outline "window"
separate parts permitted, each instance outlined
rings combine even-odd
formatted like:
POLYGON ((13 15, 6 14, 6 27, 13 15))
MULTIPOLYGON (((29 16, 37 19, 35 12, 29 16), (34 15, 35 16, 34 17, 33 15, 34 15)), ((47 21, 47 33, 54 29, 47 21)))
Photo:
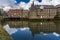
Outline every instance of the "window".
POLYGON ((16 15, 16 13, 13 14, 16 15))
POLYGON ((7 16, 10 17, 10 15, 7 16))
POLYGON ((42 19, 42 16, 41 17, 42 19))
POLYGON ((20 16, 19 14, 18 16, 20 16))
POLYGON ((12 16, 13 16, 13 15, 12 14, 12 16))
POLYGON ((20 16, 21 18, 21 15, 20 16))

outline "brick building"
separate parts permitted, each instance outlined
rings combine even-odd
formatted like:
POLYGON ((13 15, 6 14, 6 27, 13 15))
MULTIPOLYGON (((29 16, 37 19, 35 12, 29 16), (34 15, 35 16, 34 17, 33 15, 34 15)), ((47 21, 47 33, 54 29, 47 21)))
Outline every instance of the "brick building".
MULTIPOLYGON (((13 17, 18 18, 16 17, 23 18, 36 19, 52 19, 56 16, 57 12, 57 7, 52 5, 34 5, 34 2, 31 6, 29 12, 28 10, 16 9, 10 9, 7 14, 8 17, 13 17)), ((58 7, 58 9, 59 9, 59 8, 58 7)), ((59 10, 59 12, 60 12, 60 11, 59 10)))
POLYGON ((10 9, 7 14, 8 17, 21 17, 22 15, 22 10, 18 9, 10 9))
POLYGON ((10 9, 7 14, 8 17, 17 18, 28 18, 28 12, 30 12, 26 10, 14 9, 10 9))

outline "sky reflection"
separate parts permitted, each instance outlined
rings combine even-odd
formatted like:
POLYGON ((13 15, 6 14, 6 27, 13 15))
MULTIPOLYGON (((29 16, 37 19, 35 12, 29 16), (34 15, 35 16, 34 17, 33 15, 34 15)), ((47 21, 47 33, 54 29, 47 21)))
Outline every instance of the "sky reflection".
POLYGON ((8 24, 3 27, 10 35, 11 35, 15 33, 19 30, 22 31, 29 30, 29 28, 28 27, 24 28, 10 28, 8 24))
POLYGON ((60 40, 60 34, 55 33, 57 32, 50 33, 46 33, 40 32, 40 34, 36 34, 32 35, 32 33, 28 27, 24 28, 10 28, 8 24, 3 27, 11 36, 12 36, 14 40, 60 40))

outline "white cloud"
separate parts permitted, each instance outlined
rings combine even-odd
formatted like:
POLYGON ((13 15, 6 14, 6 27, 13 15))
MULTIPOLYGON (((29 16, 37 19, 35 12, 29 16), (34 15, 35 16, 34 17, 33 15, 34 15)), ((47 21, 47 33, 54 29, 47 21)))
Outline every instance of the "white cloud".
POLYGON ((9 9, 13 6, 15 6, 16 1, 14 0, 0 0, 0 8, 3 8, 4 11, 8 11, 8 9, 9 9))
POLYGON ((49 35, 46 33, 42 34, 45 35, 49 35))
POLYGON ((52 0, 51 4, 52 3, 54 5, 60 4, 60 0, 52 0))
POLYGON ((27 29, 29 30, 29 28, 27 27, 25 28, 20 28, 21 31, 23 31, 27 29))
POLYGON ((2 27, 10 34, 8 35, 12 35, 12 34, 17 32, 18 30, 15 28, 10 28, 8 24, 2 27))
POLYGON ((42 0, 42 2, 37 2, 39 1, 35 0, 35 4, 41 5, 39 4, 46 5, 55 5, 53 6, 60 4, 60 0, 42 0))
POLYGON ((11 6, 15 4, 15 0, 0 0, 0 6, 11 6))
POLYGON ((12 8, 10 6, 7 6, 3 8, 3 11, 7 11, 5 12, 10 11, 8 10, 12 8))
MULTIPOLYGON (((17 5, 15 4, 16 2, 16 0, 8 0, 10 1, 6 0, 0 0, 0 7, 6 7, 7 6, 8 7, 11 6, 9 7, 13 6, 11 7, 21 8, 25 10, 29 10, 29 8, 30 8, 33 1, 34 1, 34 4, 37 5, 55 5, 60 4, 60 0, 42 0, 42 2, 40 2, 36 0, 30 0, 30 2, 26 3, 25 2, 21 2, 17 5)), ((7 8, 7 9, 8 9, 9 8, 7 8)))
POLYGON ((53 35, 58 36, 56 37, 60 36, 60 35, 55 32, 53 32, 53 35))
POLYGON ((7 24, 2 27, 6 30, 4 31, 7 31, 9 35, 11 35, 15 33, 20 29, 22 31, 29 30, 29 28, 28 27, 22 28, 10 28, 8 24, 7 24))
POLYGON ((29 10, 29 8, 30 8, 33 1, 34 0, 30 0, 30 2, 29 3, 21 2, 20 3, 18 7, 19 7, 25 10, 29 10))

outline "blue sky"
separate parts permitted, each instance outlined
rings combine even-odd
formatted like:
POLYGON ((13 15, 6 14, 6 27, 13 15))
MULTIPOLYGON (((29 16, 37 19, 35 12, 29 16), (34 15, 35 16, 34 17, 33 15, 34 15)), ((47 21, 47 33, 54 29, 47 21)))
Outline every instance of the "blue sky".
POLYGON ((21 2, 24 1, 22 2, 28 3, 30 0, 16 0, 18 4, 19 3, 21 2))
MULTIPOLYGON (((16 0, 17 2, 17 4, 21 2, 23 2, 27 3, 31 0, 16 0)), ((43 0, 38 0, 40 2, 43 0)))

